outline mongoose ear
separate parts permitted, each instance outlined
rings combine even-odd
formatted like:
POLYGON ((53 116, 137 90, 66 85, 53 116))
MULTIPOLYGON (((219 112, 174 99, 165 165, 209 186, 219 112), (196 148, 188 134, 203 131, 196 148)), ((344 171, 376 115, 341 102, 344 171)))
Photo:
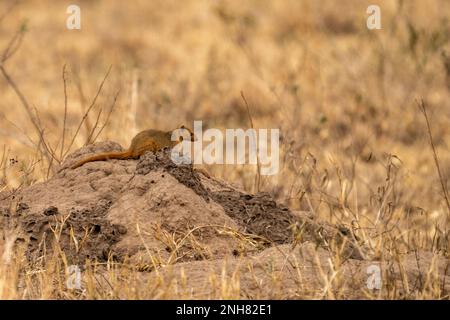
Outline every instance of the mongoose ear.
POLYGON ((191 137, 190 141, 197 141, 196 136, 195 138, 194 134, 191 129, 190 129, 184 125, 180 125, 179 127, 178 125, 178 129, 184 129, 188 131, 190 133, 191 137))

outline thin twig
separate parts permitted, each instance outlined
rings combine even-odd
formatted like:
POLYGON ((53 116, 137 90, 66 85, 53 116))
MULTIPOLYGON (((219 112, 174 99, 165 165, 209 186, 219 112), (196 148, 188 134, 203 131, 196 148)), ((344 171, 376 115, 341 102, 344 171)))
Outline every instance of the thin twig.
POLYGON ((22 42, 24 36, 24 32, 22 27, 21 29, 17 31, 15 35, 12 37, 4 51, 3 51, 1 59, 1 64, 5 64, 5 62, 15 54, 19 48, 22 42))
POLYGON ((109 75, 112 68, 112 64, 108 70, 103 79, 101 83, 93 100, 88 108, 84 114, 70 143, 67 149, 64 154, 64 158, 70 150, 73 145, 76 138, 77 137, 82 125, 88 116, 92 108, 94 107, 98 97, 102 90, 104 84, 109 75))
POLYGON ((67 113, 68 102, 67 89, 66 67, 66 64, 64 64, 62 72, 63 83, 64 95, 64 112, 63 123, 62 140, 60 156, 61 161, 62 159, 64 150, 65 140, 66 127, 67 113))
MULTIPOLYGON (((78 91, 80 102, 82 107, 82 111, 85 112, 86 110, 87 101, 86 97, 84 93, 83 87, 81 79, 80 72, 79 68, 77 66, 73 72, 74 81, 78 91)), ((91 128, 91 124, 90 123, 89 118, 86 118, 84 125, 85 123, 86 132, 90 132, 91 128)))
POLYGON ((434 142, 427 110, 426 105, 423 99, 422 98, 420 102, 416 101, 420 109, 424 116, 426 122, 429 141, 432 151, 434 159, 435 164, 439 178, 445 201, 448 209, 447 222, 448 223, 450 219, 450 202, 448 192, 446 185, 446 182, 442 173, 437 153, 434 142))
POLYGON ((37 145, 27 133, 21 128, 17 126, 14 122, 10 120, 2 113, 0 113, 0 118, 1 118, 6 122, 9 124, 24 136, 26 137, 29 143, 22 138, 16 138, 17 141, 28 147, 32 147, 36 148, 38 146, 37 145))
MULTIPOLYGON (((258 143, 256 135, 255 136, 256 151, 257 155, 256 154, 257 162, 257 173, 255 177, 255 188, 258 193, 260 189, 260 181, 261 175, 260 171, 261 171, 259 155, 259 150, 258 143)), ((253 132, 254 134, 254 125, 252 117, 250 111, 249 105, 247 101, 243 92, 242 90, 241 92, 241 96, 246 106, 248 116, 251 126, 253 132)))
MULTIPOLYGON (((44 139, 43 134, 43 133, 37 122, 35 117, 32 112, 32 109, 30 105, 24 95, 14 81, 9 75, 5 69, 3 65, 0 65, 0 71, 10 86, 11 86, 21 102, 25 110, 29 117, 29 118, 38 134, 41 140, 44 144, 45 145, 45 141, 42 141, 44 139)), ((48 152, 45 152, 44 154, 50 162, 50 158, 48 152)))
POLYGON ((103 108, 100 108, 100 109, 97 115, 96 120, 94 123, 94 125, 88 136, 87 140, 86 138, 85 146, 89 145, 91 142, 92 137, 98 126, 102 112, 103 112, 103 108))
POLYGON ((4 63, 16 53, 20 46, 22 41, 23 36, 26 29, 24 24, 9 43, 7 47, 1 55, 2 59, 0 65, 0 71, 7 82, 12 88, 18 97, 28 116, 34 127, 37 132, 40 139, 40 143, 38 144, 40 152, 46 157, 49 163, 52 163, 49 148, 45 140, 43 132, 35 115, 33 115, 32 108, 30 104, 18 86, 8 73, 5 68, 4 63), (41 143, 44 147, 42 150, 40 146, 41 143))
POLYGON ((115 95, 111 106, 104 123, 92 141, 93 142, 95 142, 106 126, 109 122, 110 117, 115 108, 117 100, 121 90, 119 89, 115 95))
POLYGON ((37 120, 37 124, 39 128, 40 136, 43 144, 44 144, 46 151, 47 149, 48 154, 50 154, 52 158, 60 162, 57 158, 55 150, 53 150, 50 144, 46 142, 44 134, 44 130, 42 128, 41 120, 37 109, 34 105, 33 107, 35 114, 35 116, 37 120))

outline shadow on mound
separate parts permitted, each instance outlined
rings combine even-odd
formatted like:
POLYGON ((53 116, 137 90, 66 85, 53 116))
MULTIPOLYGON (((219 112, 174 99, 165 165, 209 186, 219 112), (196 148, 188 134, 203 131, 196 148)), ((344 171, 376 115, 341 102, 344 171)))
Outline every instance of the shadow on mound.
POLYGON ((256 235, 274 243, 280 244, 292 241, 292 234, 290 226, 296 221, 295 216, 291 213, 287 207, 276 203, 270 195, 266 193, 261 193, 254 195, 246 194, 230 188, 228 190, 216 191, 207 190, 203 185, 199 173, 195 170, 191 164, 185 164, 177 165, 172 162, 169 148, 156 153, 148 153, 141 158, 136 167, 136 173, 145 175, 152 171, 162 169, 166 171, 175 178, 179 182, 192 190, 206 201, 212 200, 221 205, 227 215, 243 228, 246 233, 250 233, 256 235))
POLYGON ((8 210, 3 211, 3 225, 7 221, 9 227, 19 228, 20 232, 17 236, 16 243, 27 243, 26 256, 30 261, 35 262, 53 251, 56 243, 67 260, 71 264, 83 265, 87 259, 91 259, 103 262, 111 258, 115 259, 120 258, 113 254, 112 248, 127 231, 126 227, 112 224, 105 218, 111 203, 109 202, 101 202, 90 208, 78 209, 72 208, 68 215, 61 214, 56 206, 51 206, 45 209, 40 213, 29 212, 29 205, 20 201, 18 210, 13 214, 8 210), (55 244, 54 239, 58 240, 55 244))

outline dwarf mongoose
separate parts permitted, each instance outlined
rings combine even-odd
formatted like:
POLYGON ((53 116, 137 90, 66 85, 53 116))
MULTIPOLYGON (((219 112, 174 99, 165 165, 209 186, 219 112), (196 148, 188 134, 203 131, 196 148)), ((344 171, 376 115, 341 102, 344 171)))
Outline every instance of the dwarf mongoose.
MULTIPOLYGON (((172 148, 177 144, 184 140, 180 134, 179 140, 172 141, 172 131, 164 131, 149 129, 139 133, 132 139, 130 147, 126 150, 121 152, 110 152, 98 154, 84 159, 71 166, 71 169, 75 169, 89 162, 98 161, 103 161, 111 159, 136 159, 148 151, 156 152, 166 147, 172 148)), ((176 129, 186 129, 190 135, 191 141, 195 140, 194 136, 191 130, 183 126, 176 129)))

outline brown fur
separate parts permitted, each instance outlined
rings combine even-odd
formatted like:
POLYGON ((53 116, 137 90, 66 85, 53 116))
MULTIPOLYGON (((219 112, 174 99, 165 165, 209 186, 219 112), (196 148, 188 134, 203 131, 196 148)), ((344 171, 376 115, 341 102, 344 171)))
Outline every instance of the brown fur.
MULTIPOLYGON (((182 138, 176 141, 171 141, 172 131, 163 131, 150 129, 138 133, 132 140, 129 148, 122 152, 110 152, 98 154, 81 160, 74 164, 70 169, 75 169, 89 162, 98 161, 105 161, 111 159, 119 159, 123 160, 128 159, 136 159, 148 151, 155 152, 164 148, 167 147, 171 148, 183 140, 182 138)), ((193 133, 182 125, 179 129, 185 129, 189 131, 191 136, 191 141, 195 140, 193 133)))

